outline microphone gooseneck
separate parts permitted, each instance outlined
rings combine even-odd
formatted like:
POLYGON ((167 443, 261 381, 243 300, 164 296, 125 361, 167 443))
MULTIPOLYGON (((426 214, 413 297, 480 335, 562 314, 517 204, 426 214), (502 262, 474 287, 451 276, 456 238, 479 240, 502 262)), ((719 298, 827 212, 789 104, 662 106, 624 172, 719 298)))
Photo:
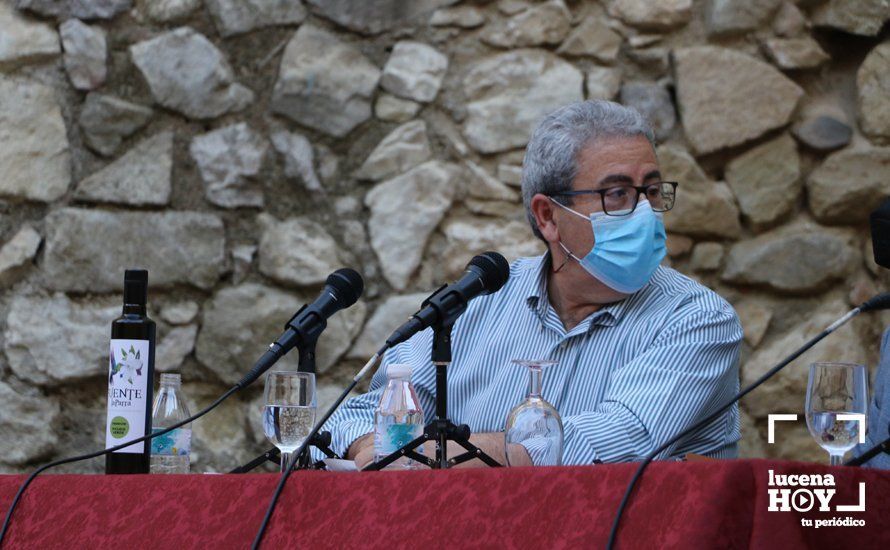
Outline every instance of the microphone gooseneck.
POLYGON ((362 378, 377 362, 386 350, 388 346, 382 346, 367 362, 359 372, 355 375, 350 383, 312 429, 298 449, 292 453, 285 471, 281 473, 279 481, 273 494, 251 547, 252 550, 258 550, 276 507, 281 493, 298 459, 303 453, 311 440, 319 431, 362 378))
POLYGON ((136 443, 148 441, 156 437, 164 435, 203 416, 211 411, 233 394, 241 389, 237 386, 233 386, 208 406, 197 413, 162 430, 154 432, 106 449, 82 455, 60 459, 41 466, 29 475, 19 488, 6 514, 0 533, 0 548, 10 528, 13 515, 25 491, 39 474, 53 467, 65 464, 98 457, 124 448, 136 443))
MULTIPOLYGON (((890 436, 888 438, 869 449, 860 455, 848 461, 843 465, 850 466, 860 466, 867 463, 876 456, 883 453, 890 454, 890 436)), ((890 435, 890 424, 888 424, 888 435, 890 435)))
POLYGON ((422 308, 392 334, 385 343, 368 361, 353 378, 349 385, 315 425, 298 450, 292 454, 290 462, 282 473, 251 547, 254 550, 258 549, 273 515, 280 495, 292 471, 297 459, 303 452, 311 439, 321 428, 357 384, 384 354, 386 350, 406 340, 418 332, 439 323, 451 323, 465 311, 469 301, 477 296, 490 294, 501 289, 509 277, 509 264, 503 256, 495 252, 487 252, 474 257, 468 264, 465 273, 461 279, 451 285, 441 287, 422 304, 422 308))
POLYGON ((660 454, 682 438, 708 424, 724 412, 743 397, 765 382, 820 341, 832 333, 862 312, 886 309, 890 306, 890 293, 884 293, 874 297, 847 313, 795 351, 778 364, 741 391, 706 417, 677 434, 662 444, 646 456, 635 472, 627 487, 613 521, 606 548, 611 550, 614 546, 624 510, 625 511, 637 482, 648 465, 660 454))
MULTIPOLYGON (((287 324, 284 333, 276 340, 256 363, 249 373, 207 407, 195 414, 166 428, 100 451, 57 460, 41 466, 29 475, 19 488, 6 514, 0 533, 0 547, 7 534, 14 512, 26 489, 39 474, 56 466, 97 457, 122 449, 136 443, 148 441, 198 419, 208 413, 232 395, 253 382, 269 368, 282 356, 300 343, 317 337, 326 327, 326 319, 342 309, 348 308, 356 302, 363 292, 363 279, 354 269, 344 268, 336 271, 327 278, 325 287, 320 296, 312 303, 301 308, 287 324)), ((383 348, 371 361, 376 361, 385 349, 383 348)), ((356 386, 357 378, 346 393, 356 386)), ((327 420, 327 415, 313 433, 327 420)), ((309 438, 304 441, 303 449, 308 444, 309 438)), ((335 404, 340 403, 346 394, 335 404)), ((369 365, 363 371, 368 371, 369 365)))

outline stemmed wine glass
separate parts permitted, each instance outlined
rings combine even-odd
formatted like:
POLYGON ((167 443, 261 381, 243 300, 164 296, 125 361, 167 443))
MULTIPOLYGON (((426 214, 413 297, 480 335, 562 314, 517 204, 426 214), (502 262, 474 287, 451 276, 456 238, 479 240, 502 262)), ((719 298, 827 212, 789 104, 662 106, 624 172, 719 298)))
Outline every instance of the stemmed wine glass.
POLYGON ((532 360, 512 360, 513 363, 527 368, 529 375, 529 389, 526 398, 508 413, 506 424, 506 456, 508 465, 510 465, 510 451, 511 445, 523 444, 533 458, 534 463, 540 465, 561 465, 563 446, 563 426, 560 416, 555 408, 542 397, 542 389, 543 369, 555 365, 556 361, 532 360))
POLYGON ((303 372, 280 371, 269 373, 266 379, 264 397, 263 427, 265 435, 280 451, 282 472, 286 469, 290 454, 300 447, 314 425, 316 413, 316 391, 314 374, 303 372))
POLYGON ((839 419, 837 415, 850 414, 858 414, 865 415, 867 410, 867 375, 865 366, 857 364, 827 362, 810 364, 806 403, 806 419, 809 430, 819 445, 830 453, 830 465, 842 465, 844 454, 858 444, 862 423, 853 419, 839 419))

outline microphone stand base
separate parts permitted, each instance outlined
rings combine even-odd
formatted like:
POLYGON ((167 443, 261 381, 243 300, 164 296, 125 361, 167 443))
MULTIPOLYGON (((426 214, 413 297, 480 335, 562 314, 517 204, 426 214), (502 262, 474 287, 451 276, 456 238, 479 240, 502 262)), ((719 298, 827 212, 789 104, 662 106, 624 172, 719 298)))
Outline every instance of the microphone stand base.
MULTIPOLYGON (((331 436, 330 432, 320 432, 314 436, 302 454, 297 461, 295 469, 299 470, 314 469, 325 469, 325 465, 322 459, 311 464, 310 459, 309 447, 314 446, 329 458, 334 458, 339 459, 340 457, 330 449, 331 440, 331 436)), ((280 465, 280 452, 278 448, 272 448, 247 463, 232 470, 228 473, 235 474, 248 473, 268 461, 276 465, 280 465)))
POLYGON ((447 469, 477 458, 490 467, 501 467, 502 465, 478 447, 469 441, 471 431, 467 425, 456 425, 447 419, 437 419, 425 427, 424 434, 413 440, 403 447, 380 460, 365 467, 363 471, 379 471, 402 457, 406 457, 425 465, 432 469, 447 469), (418 448, 428 441, 436 441, 436 458, 430 458, 418 452, 418 448), (453 441, 462 447, 466 452, 449 459, 446 450, 448 441, 453 441))
POLYGON ((503 466, 469 441, 471 432, 467 425, 456 425, 448 419, 447 408, 447 370, 452 360, 451 339, 452 327, 450 323, 433 325, 434 333, 431 355, 431 361, 436 367, 436 418, 425 427, 423 434, 398 450, 379 461, 371 464, 363 469, 368 471, 379 470, 403 457, 407 457, 434 469, 446 469, 470 460, 479 459, 491 468, 503 466), (432 459, 416 451, 427 441, 434 441, 436 445, 436 458, 432 459), (466 452, 449 459, 447 453, 447 441, 453 441, 463 448, 466 452))

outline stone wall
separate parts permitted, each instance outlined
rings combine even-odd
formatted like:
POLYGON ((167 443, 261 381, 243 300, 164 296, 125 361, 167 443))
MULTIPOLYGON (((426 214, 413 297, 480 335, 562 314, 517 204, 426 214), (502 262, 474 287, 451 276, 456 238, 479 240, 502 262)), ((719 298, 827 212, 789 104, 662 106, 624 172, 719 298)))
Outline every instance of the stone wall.
MULTIPOLYGON (((616 98, 648 115, 658 134, 663 173, 681 182, 677 207, 668 217, 670 264, 719 291, 735 305, 746 329, 741 382, 749 382, 853 304, 888 285, 890 277, 872 263, 865 216, 890 190, 890 3, 886 0, 625 0, 528 2, 520 0, 0 0, 0 404, 0 471, 21 471, 45 460, 102 447, 108 324, 119 312, 123 268, 138 265, 149 268, 151 316, 159 322, 158 371, 180 371, 192 411, 207 404, 245 371, 291 314, 314 295, 330 270, 352 264, 367 278, 364 301, 333 319, 319 346, 320 403, 328 403, 383 336, 436 285, 457 275, 474 252, 495 248, 511 258, 542 251, 526 224, 518 192, 522 155, 530 129, 544 112, 582 98, 616 98)), ((744 401, 744 455, 826 460, 802 426, 780 428, 781 445, 764 445, 767 412, 802 412, 807 363, 819 358, 875 363, 878 337, 888 317, 859 318, 744 401)), ((195 471, 225 470, 268 447, 259 425, 261 383, 196 424, 195 471)), ((73 471, 99 471, 101 460, 72 466, 73 471)))

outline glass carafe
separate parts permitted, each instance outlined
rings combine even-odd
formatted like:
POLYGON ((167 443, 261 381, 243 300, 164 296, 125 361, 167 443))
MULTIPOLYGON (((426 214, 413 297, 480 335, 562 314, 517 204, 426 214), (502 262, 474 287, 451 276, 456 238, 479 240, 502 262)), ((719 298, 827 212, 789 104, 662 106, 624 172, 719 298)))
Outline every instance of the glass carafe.
POLYGON ((561 465, 562 459, 564 431, 560 415, 555 408, 542 397, 543 369, 557 364, 553 361, 514 360, 513 363, 527 368, 529 375, 529 387, 527 397, 521 402, 508 413, 505 429, 507 450, 506 455, 509 466, 510 465, 511 445, 522 445, 528 453, 535 465, 561 465))

